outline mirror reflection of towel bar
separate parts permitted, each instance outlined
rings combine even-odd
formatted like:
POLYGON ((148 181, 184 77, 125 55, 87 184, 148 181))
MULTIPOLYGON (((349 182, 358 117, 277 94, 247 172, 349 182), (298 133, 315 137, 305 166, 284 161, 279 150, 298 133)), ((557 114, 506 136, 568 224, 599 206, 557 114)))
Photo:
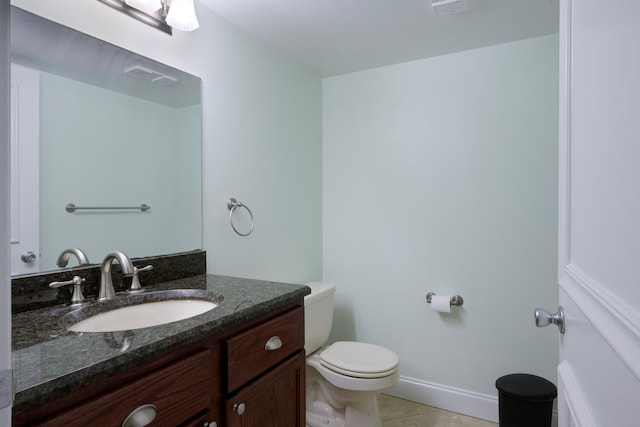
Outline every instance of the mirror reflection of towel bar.
POLYGON ((102 207, 85 207, 77 206, 72 203, 65 205, 65 210, 69 213, 73 213, 77 210, 139 210, 145 212, 151 209, 150 205, 144 204, 139 205, 141 206, 119 207, 108 206, 102 207))

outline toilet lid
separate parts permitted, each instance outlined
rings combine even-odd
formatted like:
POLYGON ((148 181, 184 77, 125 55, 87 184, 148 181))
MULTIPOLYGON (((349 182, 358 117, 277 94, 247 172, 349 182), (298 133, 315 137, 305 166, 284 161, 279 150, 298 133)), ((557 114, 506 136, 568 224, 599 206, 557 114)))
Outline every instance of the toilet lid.
POLYGON ((398 357, 394 352, 383 347, 368 343, 352 342, 336 342, 320 353, 320 362, 327 368, 339 373, 355 377, 366 378, 377 378, 387 376, 395 372, 398 366, 398 357))

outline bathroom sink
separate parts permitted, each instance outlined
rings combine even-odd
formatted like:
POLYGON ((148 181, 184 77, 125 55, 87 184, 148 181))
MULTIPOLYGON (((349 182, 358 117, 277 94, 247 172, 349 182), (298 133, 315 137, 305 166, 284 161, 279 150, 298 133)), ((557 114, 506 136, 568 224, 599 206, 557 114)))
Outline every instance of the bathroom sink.
POLYGON ((131 330, 161 325, 186 319, 205 313, 217 307, 222 300, 221 296, 210 291, 196 290, 180 290, 148 292, 138 294, 118 295, 112 300, 97 303, 73 311, 65 315, 61 321, 67 330, 75 332, 109 332, 131 330))

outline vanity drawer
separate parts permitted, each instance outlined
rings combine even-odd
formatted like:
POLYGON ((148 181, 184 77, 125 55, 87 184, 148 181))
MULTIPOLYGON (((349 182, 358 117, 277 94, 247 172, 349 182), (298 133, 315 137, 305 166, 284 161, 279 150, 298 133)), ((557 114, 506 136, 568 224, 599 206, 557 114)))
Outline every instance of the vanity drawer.
POLYGON ((120 426, 130 413, 137 409, 147 410, 153 404, 155 415, 154 426, 177 426, 195 416, 193 415, 209 410, 211 405, 212 363, 211 351, 207 350, 192 355, 153 372, 133 382, 73 407, 36 425, 47 426, 120 426))
POLYGON ((304 307, 298 307, 290 311, 257 326, 240 333, 225 341, 227 368, 227 391, 231 392, 297 351, 304 348, 304 307))

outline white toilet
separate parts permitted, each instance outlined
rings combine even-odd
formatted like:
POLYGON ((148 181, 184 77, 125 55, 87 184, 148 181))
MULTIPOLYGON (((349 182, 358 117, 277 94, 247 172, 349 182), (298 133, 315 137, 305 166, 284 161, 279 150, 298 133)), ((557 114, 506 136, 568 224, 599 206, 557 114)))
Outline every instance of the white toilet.
POLYGON ((376 397, 380 393, 392 388, 398 381, 398 356, 392 351, 376 345, 356 342, 337 342, 325 348, 321 348, 328 338, 332 326, 335 286, 330 284, 314 282, 305 284, 311 288, 311 294, 305 297, 305 337, 306 365, 306 425, 312 427, 382 427, 376 397))

